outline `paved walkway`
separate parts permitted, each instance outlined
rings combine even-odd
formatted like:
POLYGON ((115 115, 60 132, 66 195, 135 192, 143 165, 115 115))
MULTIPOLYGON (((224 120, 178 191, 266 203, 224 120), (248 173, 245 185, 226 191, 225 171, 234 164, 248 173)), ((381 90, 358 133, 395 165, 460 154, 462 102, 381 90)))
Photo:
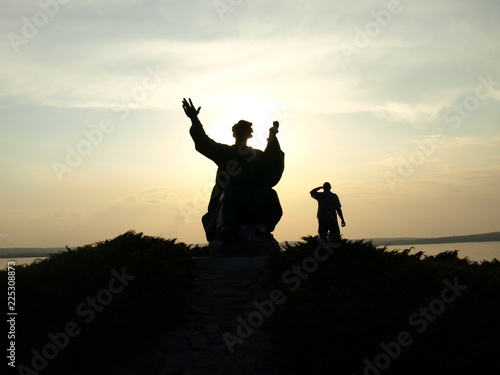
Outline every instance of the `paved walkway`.
POLYGON ((257 307, 253 301, 269 300, 271 290, 265 269, 261 267, 251 270, 225 270, 200 267, 198 283, 195 290, 188 320, 181 329, 165 334, 160 338, 162 346, 170 355, 159 374, 191 374, 195 375, 216 374, 250 374, 255 375, 276 374, 270 338, 263 328, 266 324, 265 316, 257 307))
POLYGON ((198 278, 187 319, 178 329, 161 334, 157 339, 147 343, 140 343, 134 351, 134 357, 117 363, 100 366, 99 370, 89 363, 89 367, 75 371, 72 375, 87 374, 90 369, 96 374, 104 373, 114 375, 277 375, 276 364, 273 354, 271 339, 265 329, 268 320, 253 302, 270 299, 271 288, 264 265, 264 258, 249 260, 241 257, 235 264, 215 265, 204 259, 198 259, 198 278))

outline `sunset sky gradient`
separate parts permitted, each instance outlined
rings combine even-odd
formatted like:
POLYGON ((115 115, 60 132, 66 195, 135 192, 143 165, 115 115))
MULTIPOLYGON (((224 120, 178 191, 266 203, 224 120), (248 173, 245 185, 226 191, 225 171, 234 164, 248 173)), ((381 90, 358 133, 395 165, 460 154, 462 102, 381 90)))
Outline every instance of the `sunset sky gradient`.
POLYGON ((262 149, 273 120, 281 121, 279 137, 285 156, 285 173, 276 188, 285 214, 274 233, 279 242, 317 233, 316 202, 308 195, 311 189, 329 181, 342 202, 346 224, 342 234, 348 238, 403 237, 431 237, 499 231, 500 218, 500 2, 492 0, 397 1, 199 0, 189 1, 119 0, 25 1, 4 0, 0 6, 0 166, 2 174, 0 189, 0 247, 48 247, 77 246, 114 237, 130 229, 190 243, 206 242, 200 219, 205 212, 216 169, 215 164, 196 152, 188 132, 190 122, 181 109, 182 98, 189 97, 201 108, 200 118, 209 136, 222 143, 232 143, 231 126, 242 118, 253 123, 255 132, 250 145, 262 149))

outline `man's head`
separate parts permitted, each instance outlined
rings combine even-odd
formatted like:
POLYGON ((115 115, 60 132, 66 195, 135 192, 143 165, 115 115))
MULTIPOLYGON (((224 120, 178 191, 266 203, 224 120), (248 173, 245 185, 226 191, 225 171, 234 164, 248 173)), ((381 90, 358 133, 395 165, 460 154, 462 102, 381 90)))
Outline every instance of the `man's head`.
POLYGON ((233 133, 233 137, 238 141, 241 141, 246 140, 252 137, 253 130, 252 127, 252 123, 249 122, 244 120, 240 120, 239 122, 235 124, 232 128, 233 133))
POLYGON ((325 191, 329 191, 331 190, 331 186, 329 182, 325 182, 323 185, 324 192, 325 191))

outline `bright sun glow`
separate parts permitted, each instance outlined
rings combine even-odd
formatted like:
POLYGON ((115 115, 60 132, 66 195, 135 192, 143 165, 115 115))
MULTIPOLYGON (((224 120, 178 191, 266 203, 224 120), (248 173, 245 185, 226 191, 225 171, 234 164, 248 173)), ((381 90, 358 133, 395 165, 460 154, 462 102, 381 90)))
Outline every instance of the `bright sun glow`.
POLYGON ((248 144, 253 147, 260 149, 265 148, 267 141, 268 133, 273 121, 278 119, 280 106, 273 102, 251 93, 238 93, 229 97, 213 97, 205 99, 204 104, 205 116, 210 112, 214 115, 210 129, 207 133, 210 137, 219 142, 233 145, 234 141, 232 134, 231 127, 240 120, 245 120, 253 123, 253 137, 249 140, 248 144))

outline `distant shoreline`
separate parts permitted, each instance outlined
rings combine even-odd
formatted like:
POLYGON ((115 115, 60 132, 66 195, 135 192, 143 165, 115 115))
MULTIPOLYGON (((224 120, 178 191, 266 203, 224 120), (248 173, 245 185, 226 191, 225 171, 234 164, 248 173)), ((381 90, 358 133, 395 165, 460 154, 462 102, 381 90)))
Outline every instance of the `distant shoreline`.
POLYGON ((57 253, 62 251, 66 251, 66 248, 61 248, 0 248, 0 258, 27 258, 46 257, 52 254, 57 253))
POLYGON ((500 241, 500 232, 490 232, 492 233, 476 234, 460 236, 454 236, 430 238, 383 238, 363 239, 369 241, 376 245, 406 245, 429 244, 461 243, 468 242, 491 242, 500 241))

